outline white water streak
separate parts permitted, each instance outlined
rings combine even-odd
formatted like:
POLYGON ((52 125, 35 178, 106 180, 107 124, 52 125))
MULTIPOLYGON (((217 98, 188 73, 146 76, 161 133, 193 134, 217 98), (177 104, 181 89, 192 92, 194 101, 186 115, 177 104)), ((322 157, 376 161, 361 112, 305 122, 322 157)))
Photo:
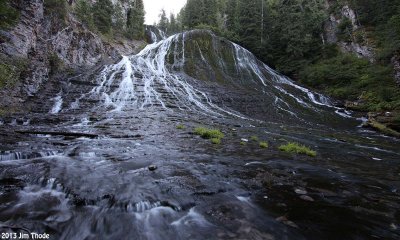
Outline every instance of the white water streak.
POLYGON ((56 114, 60 112, 62 108, 63 101, 62 96, 62 92, 61 92, 57 94, 57 96, 52 99, 54 102, 54 104, 51 110, 50 111, 51 114, 56 114))

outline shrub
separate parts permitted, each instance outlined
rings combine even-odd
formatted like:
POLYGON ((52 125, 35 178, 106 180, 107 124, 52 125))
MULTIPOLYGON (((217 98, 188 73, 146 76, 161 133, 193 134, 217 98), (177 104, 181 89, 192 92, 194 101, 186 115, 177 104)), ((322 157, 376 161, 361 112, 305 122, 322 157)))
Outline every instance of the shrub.
POLYGON ((317 155, 316 151, 312 150, 309 148, 303 145, 298 144, 298 143, 291 142, 284 145, 279 146, 279 150, 286 152, 300 154, 305 154, 309 156, 315 157, 317 155))
POLYGON ((15 58, 8 58, 1 56, 0 57, 0 88, 11 86, 12 86, 21 79, 24 73, 25 73, 28 66, 27 60, 20 58, 19 59, 15 58))

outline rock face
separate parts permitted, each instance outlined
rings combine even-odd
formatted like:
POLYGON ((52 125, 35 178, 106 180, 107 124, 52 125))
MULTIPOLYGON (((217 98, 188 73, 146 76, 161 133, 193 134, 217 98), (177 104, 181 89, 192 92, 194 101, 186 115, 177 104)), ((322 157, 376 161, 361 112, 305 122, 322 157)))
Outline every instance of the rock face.
MULTIPOLYGON (((37 93, 40 88, 49 80, 54 62, 58 64, 62 64, 64 68, 74 69, 91 68, 103 61, 108 60, 116 61, 122 55, 126 55, 138 52, 145 42, 141 41, 132 41, 125 39, 118 41, 111 42, 103 40, 100 36, 90 31, 77 20, 73 14, 68 12, 65 20, 57 19, 45 15, 44 0, 33 0, 31 1, 17 1, 13 3, 16 8, 20 10, 20 17, 19 22, 11 31, 0 31, 0 53, 7 58, 14 58, 25 59, 28 63, 28 68, 24 78, 12 89, 0 90, 0 93, 10 96, 10 99, 0 101, 0 107, 15 102, 21 96, 31 96, 37 93)), ((130 1, 117 1, 126 12, 130 1)), ((68 3, 73 5, 73 1, 68 3)))
POLYGON ((148 25, 146 25, 145 32, 146 40, 149 44, 157 42, 167 38, 166 33, 161 30, 158 28, 154 26, 148 25))
MULTIPOLYGON (((344 5, 339 13, 333 14, 335 13, 330 14, 329 19, 325 24, 324 29, 324 40, 328 43, 337 44, 343 52, 353 53, 360 57, 365 58, 374 63, 374 56, 372 47, 365 43, 359 43, 355 37, 353 36, 355 32, 358 32, 361 37, 365 40, 365 35, 363 31, 358 23, 355 11, 348 6, 349 5, 344 5), (339 28, 340 24, 347 20, 350 21, 352 29, 352 36, 350 41, 343 41, 338 38, 339 28)), ((327 3, 327 7, 329 7, 330 3, 327 3)))
POLYGON ((396 82, 400 88, 400 56, 397 55, 395 56, 391 59, 391 62, 394 68, 394 77, 396 81, 396 82))

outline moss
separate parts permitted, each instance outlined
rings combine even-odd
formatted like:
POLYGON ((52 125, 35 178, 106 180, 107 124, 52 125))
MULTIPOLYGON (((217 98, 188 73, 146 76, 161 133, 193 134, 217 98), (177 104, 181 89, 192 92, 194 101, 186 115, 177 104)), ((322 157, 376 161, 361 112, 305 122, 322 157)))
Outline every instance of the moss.
POLYGON ((251 136, 250 139, 252 141, 259 141, 259 138, 256 136, 251 136))
POLYGON ((279 150, 286 152, 298 154, 305 154, 309 156, 315 157, 317 155, 316 151, 312 150, 309 148, 303 145, 298 144, 298 143, 291 142, 284 145, 279 146, 279 150))
POLYGON ((197 129, 196 127, 194 132, 195 134, 200 136, 205 139, 209 139, 218 138, 220 139, 224 137, 224 135, 220 130, 216 129, 209 129, 202 127, 198 127, 197 129))
POLYGON ((374 120, 369 120, 368 125, 377 130, 383 133, 393 136, 400 137, 400 133, 374 120))
POLYGON ((248 144, 246 143, 248 142, 242 141, 241 140, 240 145, 244 146, 248 144))
POLYGON ((184 125, 180 124, 176 126, 176 129, 183 130, 186 128, 184 125))
POLYGON ((261 142, 260 141, 259 146, 262 148, 268 148, 269 146, 268 142, 263 142, 265 141, 261 142))
POLYGON ((219 138, 212 138, 211 141, 213 144, 217 145, 221 144, 221 139, 219 138))

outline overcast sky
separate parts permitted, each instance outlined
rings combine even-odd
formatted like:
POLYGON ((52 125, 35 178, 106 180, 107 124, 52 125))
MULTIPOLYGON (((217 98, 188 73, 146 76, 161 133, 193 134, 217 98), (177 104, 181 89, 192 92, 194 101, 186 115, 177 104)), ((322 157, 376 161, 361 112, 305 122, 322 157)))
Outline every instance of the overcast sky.
POLYGON ((155 22, 158 22, 160 12, 163 8, 166 10, 168 17, 171 12, 177 14, 184 5, 186 2, 186 0, 144 0, 146 15, 145 23, 151 25, 155 22))

